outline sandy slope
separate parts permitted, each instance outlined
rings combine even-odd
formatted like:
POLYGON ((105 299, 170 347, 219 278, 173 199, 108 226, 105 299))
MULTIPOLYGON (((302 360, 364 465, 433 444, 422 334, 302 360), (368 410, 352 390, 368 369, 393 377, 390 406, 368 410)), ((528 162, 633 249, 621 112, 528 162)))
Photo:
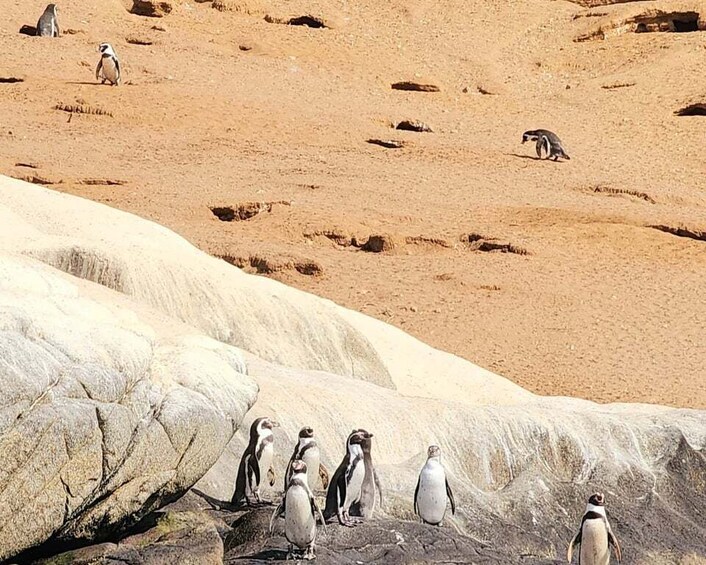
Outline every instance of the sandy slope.
MULTIPOLYGON (((0 84, 0 171, 20 178, 31 174, 56 183, 51 187, 92 198, 161 222, 208 250, 257 267, 282 268, 274 277, 390 322, 436 346, 452 351, 542 394, 574 395, 599 401, 637 401, 705 408, 706 243, 645 227, 657 224, 706 231, 706 155, 703 150, 705 117, 675 117, 672 111, 705 92, 706 33, 625 34, 601 41, 573 42, 576 37, 623 15, 670 2, 643 2, 592 10, 606 16, 573 18, 588 11, 567 1, 358 1, 312 2, 251 2, 252 13, 215 11, 209 4, 183 4, 162 20, 130 15, 119 0, 97 0, 88 7, 60 4, 63 27, 80 31, 52 41, 18 35, 21 24, 35 24, 43 2, 11 0, 0 26, 0 77, 23 77, 25 82, 0 84), (534 147, 519 145, 523 129, 549 127, 561 136, 573 160, 561 164, 533 161, 534 147), (123 63, 125 84, 119 88, 99 87, 92 77, 99 41, 112 41, 123 63), (234 206, 251 201, 289 201, 246 221, 220 222, 208 206, 234 206), (336 25, 333 29, 314 29, 266 23, 262 15, 294 15, 306 12, 322 13, 336 25), (472 233, 527 249, 529 255, 477 252, 459 240, 472 233), (369 253, 344 243, 386 233, 397 245, 391 252, 369 253), (415 79, 439 85, 438 94, 391 91, 391 82, 415 79), (80 102, 112 112, 114 116, 70 116, 53 106, 80 102), (420 119, 432 126, 435 133, 396 132, 388 124, 403 119, 420 119), (365 143, 368 138, 407 140, 403 149, 390 150, 365 143), (125 185, 86 185, 85 179, 121 180, 125 185), (15 166, 17 162, 35 163, 40 169, 15 166), (497 95, 479 95, 478 85, 497 95)), ((706 11, 704 3, 685 4, 706 11)))

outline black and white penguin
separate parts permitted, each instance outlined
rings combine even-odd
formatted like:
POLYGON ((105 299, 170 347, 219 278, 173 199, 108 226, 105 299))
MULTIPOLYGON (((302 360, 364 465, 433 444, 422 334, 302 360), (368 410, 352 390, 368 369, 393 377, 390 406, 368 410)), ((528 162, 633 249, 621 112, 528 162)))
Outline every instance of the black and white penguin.
POLYGON ((60 33, 57 16, 57 9, 56 5, 52 3, 47 6, 38 21, 36 28, 36 35, 46 37, 59 37, 60 33))
POLYGON ((103 85, 106 81, 115 86, 120 84, 121 78, 120 66, 118 58, 111 45, 107 43, 100 43, 98 50, 102 54, 96 69, 96 80, 100 80, 103 85))
POLYGON ((607 519, 605 508, 605 497, 601 492, 590 495, 578 532, 570 542, 567 553, 567 559, 570 564, 572 560, 574 547, 580 545, 579 560, 579 565, 610 565, 610 546, 612 544, 619 564, 622 558, 620 546, 617 539, 614 535, 607 519))
POLYGON ((231 502, 234 506, 245 500, 249 506, 253 504, 253 500, 258 503, 262 502, 260 487, 264 482, 263 473, 267 473, 270 486, 274 486, 274 471, 271 467, 274 453, 273 437, 273 428, 280 425, 266 417, 255 419, 250 428, 249 443, 242 455, 238 471, 235 488, 231 502))
MULTIPOLYGON (((346 443, 346 453, 342 461, 334 474, 328 488, 324 516, 328 521, 337 516, 340 524, 350 527, 354 526, 354 521, 350 518, 349 511, 352 504, 360 500, 365 473, 364 455, 362 445, 366 437, 366 432, 355 430, 348 436, 346 443)), ((368 434, 371 438, 373 434, 368 434)))
POLYGON ((547 130, 539 129, 537 130, 530 130, 523 133, 522 142, 523 144, 528 141, 536 141, 536 151, 539 158, 553 159, 556 162, 560 157, 569 160, 570 158, 563 148, 562 143, 558 136, 552 132, 547 130))
POLYGON ((269 530, 272 534, 275 519, 284 513, 285 518, 285 536, 289 543, 287 559, 294 558, 294 546, 304 551, 302 557, 306 560, 315 559, 315 542, 317 530, 316 523, 319 518, 325 530, 325 520, 308 485, 307 473, 308 469, 306 463, 301 460, 293 460, 290 465, 291 475, 284 496, 271 517, 269 530))
POLYGON ((365 434, 363 442, 361 445, 363 451, 365 467, 365 474, 363 482, 360 501, 353 504, 350 510, 352 515, 368 518, 372 517, 376 504, 378 495, 382 506, 382 491, 377 473, 373 464, 371 453, 373 435, 362 429, 356 430, 365 434))
POLYGON ((440 461, 441 451, 438 446, 433 445, 428 448, 428 458, 420 473, 414 495, 414 510, 424 523, 441 526, 445 515, 447 506, 446 499, 450 500, 452 514, 455 514, 455 500, 447 479, 445 471, 440 461))
POLYGON ((285 491, 290 481, 292 474, 292 465, 294 461, 299 460, 303 461, 306 465, 307 469, 307 479, 309 487, 313 492, 317 488, 320 472, 320 450, 314 438, 314 430, 310 427, 304 427, 299 431, 298 440, 285 472, 284 485, 285 491))

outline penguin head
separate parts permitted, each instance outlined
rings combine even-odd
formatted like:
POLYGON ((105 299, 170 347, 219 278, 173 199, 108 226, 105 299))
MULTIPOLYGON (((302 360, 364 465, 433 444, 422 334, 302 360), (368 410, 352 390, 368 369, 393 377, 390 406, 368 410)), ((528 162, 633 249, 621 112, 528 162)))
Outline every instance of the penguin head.
POLYGON ((436 457, 440 457, 441 453, 440 447, 439 447, 435 445, 431 445, 428 449, 428 458, 436 457))
POLYGON ((314 432, 313 428, 309 427, 303 427, 299 432, 299 438, 313 438, 314 436, 314 432))
POLYGON ((292 472, 292 476, 299 474, 307 474, 307 466, 305 462, 300 460, 293 461, 291 466, 292 472))
POLYGON ((112 47, 109 43, 101 43, 98 48, 99 52, 104 55, 115 56, 115 53, 112 47))
POLYGON ((588 504, 590 504, 594 506, 604 506, 605 502, 605 498, 603 493, 595 493, 590 496, 588 500, 588 504))
POLYGON ((527 131, 528 132, 523 133, 522 140, 523 145, 526 142, 531 140, 531 132, 527 131))
POLYGON ((275 427, 279 427, 279 423, 276 422, 267 417, 263 417, 257 419, 253 421, 250 432, 251 436, 258 436, 262 431, 267 430, 271 430, 275 427))
POLYGON ((47 6, 46 11, 48 11, 56 15, 58 10, 56 5, 52 3, 47 6))
POLYGON ((362 445, 366 438, 367 431, 361 430, 354 430, 349 436, 347 442, 348 446, 358 445, 358 446, 362 445))

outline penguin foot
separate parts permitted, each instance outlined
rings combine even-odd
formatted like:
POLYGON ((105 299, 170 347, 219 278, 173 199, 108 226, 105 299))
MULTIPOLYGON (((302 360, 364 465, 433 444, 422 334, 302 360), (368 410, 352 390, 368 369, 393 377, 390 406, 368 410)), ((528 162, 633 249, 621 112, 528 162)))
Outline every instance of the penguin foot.
POLYGON ((312 546, 308 546, 305 551, 303 557, 303 559, 308 561, 316 559, 315 552, 313 544, 312 546))

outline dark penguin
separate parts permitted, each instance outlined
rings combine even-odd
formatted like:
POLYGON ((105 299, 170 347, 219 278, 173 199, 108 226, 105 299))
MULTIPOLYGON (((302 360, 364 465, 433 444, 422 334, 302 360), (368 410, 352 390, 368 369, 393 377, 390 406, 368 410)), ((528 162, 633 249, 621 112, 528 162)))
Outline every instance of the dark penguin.
POLYGON ((617 539, 614 535, 608 522, 605 509, 605 499, 603 493, 596 493, 590 496, 578 532, 570 542, 567 553, 567 559, 570 564, 572 560, 574 547, 580 545, 579 560, 579 565, 610 565, 610 545, 613 545, 618 562, 622 559, 621 550, 617 539))
POLYGON ((522 142, 523 144, 528 141, 536 141, 536 151, 539 158, 553 159, 555 162, 560 158, 570 160, 570 158, 563 148, 562 143, 558 136, 552 132, 547 130, 539 129, 537 130, 530 130, 523 133, 522 142))
POLYGON ((57 17, 57 8, 55 4, 49 4, 39 19, 36 28, 36 35, 46 37, 60 37, 60 32, 57 17))
POLYGON ((351 527, 355 525, 348 514, 352 503, 360 501, 365 473, 364 455, 362 445, 366 437, 366 433, 355 430, 348 436, 346 443, 346 454, 334 474, 328 488, 324 513, 325 520, 330 520, 337 515, 340 524, 351 527))
POLYGON ((445 516, 448 497, 451 506, 452 514, 455 514, 455 500, 447 479, 445 471, 440 460, 441 454, 439 446, 432 446, 428 447, 428 459, 420 473, 414 496, 414 510, 424 523, 440 526, 445 516))
POLYGON ((250 428, 249 443, 242 455, 237 475, 235 491, 230 502, 234 505, 240 504, 244 499, 248 505, 253 504, 253 500, 258 503, 262 502, 260 494, 260 485, 264 482, 263 473, 267 472, 270 486, 274 485, 274 472, 271 468, 274 450, 272 429, 280 425, 266 417, 255 419, 250 428))
POLYGON ((376 494, 380 497, 380 503, 382 506, 382 491, 378 477, 371 458, 372 439, 373 435, 362 429, 356 430, 365 434, 364 440, 361 446, 364 454, 365 472, 360 501, 351 505, 351 514, 357 516, 368 518, 372 517, 377 499, 376 494))
POLYGON ((294 545, 304 552, 302 558, 308 560, 315 559, 316 522, 318 518, 325 527, 325 522, 322 514, 308 485, 307 474, 307 465, 301 460, 293 460, 290 466, 291 476, 282 500, 272 515, 270 522, 270 534, 273 530, 273 523, 278 516, 285 514, 285 536, 289 543, 287 559, 294 558, 294 545))

